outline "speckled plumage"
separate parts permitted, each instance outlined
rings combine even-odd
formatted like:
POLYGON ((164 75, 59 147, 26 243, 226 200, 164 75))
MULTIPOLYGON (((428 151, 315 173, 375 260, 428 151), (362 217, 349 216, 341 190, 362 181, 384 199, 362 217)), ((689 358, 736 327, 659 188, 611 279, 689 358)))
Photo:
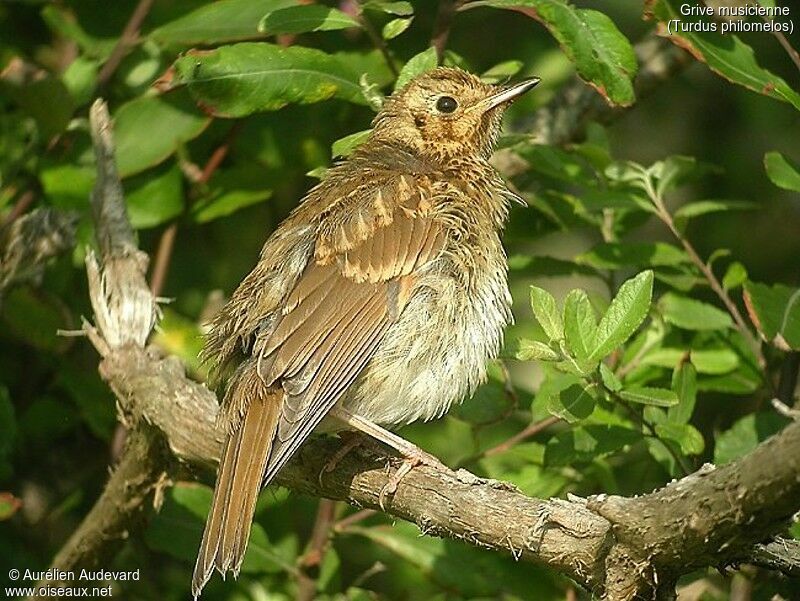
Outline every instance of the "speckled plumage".
POLYGON ((503 328, 511 319, 505 255, 499 238, 512 196, 488 161, 506 103, 521 91, 502 91, 458 69, 439 68, 419 77, 388 99, 376 119, 369 139, 348 160, 330 169, 327 175, 267 240, 259 261, 212 323, 204 353, 228 382, 220 418, 230 432, 223 452, 215 495, 192 582, 196 596, 214 569, 238 571, 246 543, 259 486, 268 483, 314 429, 334 427, 324 419, 335 405, 375 423, 392 426, 440 416, 454 403, 473 391, 485 378, 486 362, 499 352, 503 328), (437 109, 446 95, 458 105, 452 112, 437 109))

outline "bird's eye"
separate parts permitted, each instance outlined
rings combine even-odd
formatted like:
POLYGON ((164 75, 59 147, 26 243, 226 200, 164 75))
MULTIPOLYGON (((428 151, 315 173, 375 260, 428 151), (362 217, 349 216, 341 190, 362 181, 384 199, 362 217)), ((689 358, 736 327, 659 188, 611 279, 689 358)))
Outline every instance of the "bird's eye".
POLYGON ((454 112, 458 106, 457 101, 453 98, 449 96, 442 96, 437 100, 436 104, 436 108, 440 113, 444 113, 448 114, 454 112))

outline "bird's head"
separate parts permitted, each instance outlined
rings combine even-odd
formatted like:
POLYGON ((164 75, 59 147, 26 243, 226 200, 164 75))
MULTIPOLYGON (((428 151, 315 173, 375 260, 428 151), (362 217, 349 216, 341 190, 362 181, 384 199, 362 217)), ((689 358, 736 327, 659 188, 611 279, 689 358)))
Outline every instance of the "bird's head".
POLYGON ((476 76, 456 68, 439 67, 415 78, 387 99, 373 124, 373 138, 384 142, 400 144, 421 155, 441 162, 463 156, 489 157, 496 141, 504 111, 513 100, 539 83, 539 78, 531 78, 509 86, 495 86, 484 83, 476 76))

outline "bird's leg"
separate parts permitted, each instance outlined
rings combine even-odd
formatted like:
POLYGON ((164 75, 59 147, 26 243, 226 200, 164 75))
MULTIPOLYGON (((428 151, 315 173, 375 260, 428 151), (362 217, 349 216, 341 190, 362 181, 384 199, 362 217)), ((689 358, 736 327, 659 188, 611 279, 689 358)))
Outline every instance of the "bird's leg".
POLYGON ((339 407, 335 407, 331 412, 330 415, 350 426, 397 450, 403 457, 403 463, 398 469, 387 484, 383 488, 379 496, 379 504, 383 510, 386 495, 394 494, 400 481, 416 466, 425 465, 443 470, 450 469, 435 457, 421 449, 412 443, 372 422, 339 407))

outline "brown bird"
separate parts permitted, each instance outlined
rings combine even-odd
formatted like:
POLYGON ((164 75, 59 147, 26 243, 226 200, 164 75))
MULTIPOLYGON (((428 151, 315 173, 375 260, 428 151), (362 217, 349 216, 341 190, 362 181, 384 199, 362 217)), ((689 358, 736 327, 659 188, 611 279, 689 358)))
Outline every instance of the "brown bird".
POLYGON ((499 352, 503 328, 511 319, 506 260, 500 237, 513 196, 489 161, 507 104, 540 82, 536 77, 508 87, 494 87, 457 68, 437 68, 414 79, 386 100, 365 143, 345 161, 331 168, 325 177, 265 242, 259 261, 212 322, 203 354, 228 383, 219 417, 227 432, 212 504, 193 575, 192 590, 196 598, 214 570, 238 573, 244 555, 259 491, 270 482, 314 430, 358 429, 394 447, 409 459, 408 466, 437 460, 384 428, 439 417, 484 380, 486 363, 499 352))

